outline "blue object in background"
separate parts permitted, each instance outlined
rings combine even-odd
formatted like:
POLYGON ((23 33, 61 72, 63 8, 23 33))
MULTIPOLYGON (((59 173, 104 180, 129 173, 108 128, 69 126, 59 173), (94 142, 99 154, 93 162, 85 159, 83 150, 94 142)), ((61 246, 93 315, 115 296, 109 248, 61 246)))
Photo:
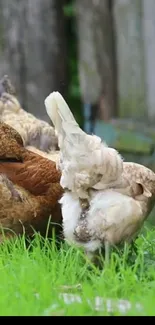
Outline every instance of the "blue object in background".
POLYGON ((91 130, 91 111, 92 105, 87 103, 85 104, 84 105, 84 130, 85 132, 90 134, 91 130))

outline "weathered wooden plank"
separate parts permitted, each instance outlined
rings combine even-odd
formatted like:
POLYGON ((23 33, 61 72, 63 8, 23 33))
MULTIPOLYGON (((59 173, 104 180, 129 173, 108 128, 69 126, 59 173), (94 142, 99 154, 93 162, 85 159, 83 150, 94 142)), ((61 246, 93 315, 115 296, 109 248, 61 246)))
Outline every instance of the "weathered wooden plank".
POLYGON ((110 8, 108 0, 76 0, 76 7, 75 5, 77 22, 78 43, 79 65, 79 74, 82 98, 85 104, 99 104, 101 111, 100 115, 102 119, 107 119, 114 115, 116 102, 115 75, 115 67, 113 45, 113 37, 112 20, 110 8))
POLYGON ((66 81, 66 43, 64 23, 63 9, 61 4, 62 0, 26 0, 16 0, 12 1, 6 0, 1 0, 1 13, 2 19, 1 23, 3 31, 4 46, 1 50, 0 55, 0 62, 2 57, 4 58, 3 64, 0 65, 0 75, 4 74, 8 74, 17 88, 20 100, 25 109, 30 111, 37 116, 49 121, 44 106, 44 99, 52 90, 59 90, 63 95, 67 84, 66 81))
POLYGON ((155 121, 155 1, 153 0, 142 0, 143 6, 143 22, 144 44, 145 61, 146 81, 146 90, 148 114, 148 118, 155 121))
POLYGON ((115 30, 117 46, 117 54, 118 88, 119 116, 124 117, 137 117, 142 120, 147 114, 146 106, 145 87, 145 79, 144 56, 143 31, 142 24, 142 0, 114 0, 114 6, 115 30))

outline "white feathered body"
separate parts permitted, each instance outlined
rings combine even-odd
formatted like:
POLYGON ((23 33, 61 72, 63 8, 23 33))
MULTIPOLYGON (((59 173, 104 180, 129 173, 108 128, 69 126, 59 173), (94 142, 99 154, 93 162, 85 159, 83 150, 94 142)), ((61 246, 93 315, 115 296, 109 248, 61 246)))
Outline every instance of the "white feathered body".
POLYGON ((64 194, 60 201, 62 206, 63 224, 63 229, 65 238, 68 243, 83 246, 87 252, 94 252, 107 242, 108 242, 112 245, 117 245, 122 242, 131 242, 143 224, 147 215, 148 209, 148 199, 138 201, 130 197, 112 190, 107 190, 103 191, 91 191, 90 200, 90 208, 89 208, 85 219, 81 219, 82 211, 79 199, 76 195, 69 192, 64 194), (88 240, 82 240, 88 235, 88 240), (74 234, 76 229, 77 236, 74 234))
POLYGON ((61 184, 65 191, 65 193, 60 201, 62 208, 64 237, 71 244, 77 244, 84 247, 87 252, 94 252, 107 242, 112 245, 117 245, 122 242, 130 242, 141 228, 150 211, 155 195, 155 174, 150 170, 142 165, 131 163, 125 163, 122 158, 116 150, 107 146, 105 142, 95 135, 88 135, 81 130, 75 120, 67 104, 59 93, 54 92, 45 99, 46 110, 54 125, 57 133, 59 146, 61 155, 60 160, 60 168, 62 173, 61 184), (82 212, 81 199, 88 199, 89 205, 84 217, 82 217, 82 212))

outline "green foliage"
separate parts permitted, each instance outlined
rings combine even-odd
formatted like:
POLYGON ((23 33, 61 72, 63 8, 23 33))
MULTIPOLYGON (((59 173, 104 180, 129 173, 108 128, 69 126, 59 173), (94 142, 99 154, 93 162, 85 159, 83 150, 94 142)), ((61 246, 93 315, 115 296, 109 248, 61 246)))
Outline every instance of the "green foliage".
POLYGON ((63 8, 64 14, 66 17, 73 17, 75 15, 74 6, 74 1, 70 1, 67 5, 66 3, 63 8))
POLYGON ((79 81, 78 70, 77 40, 77 33, 75 15, 74 6, 74 2, 73 0, 69 0, 67 4, 64 7, 64 14, 66 18, 67 33, 68 49, 68 58, 69 56, 68 62, 69 80, 69 84, 67 98, 68 102, 77 121, 80 125, 82 128, 83 122, 83 116, 81 98, 79 81))
POLYGON ((0 316, 27 316, 70 315, 87 315, 91 316, 98 315, 155 315, 154 309, 155 299, 154 293, 155 283, 155 231, 145 228, 143 233, 138 237, 135 243, 135 248, 131 250, 130 246, 125 245, 121 250, 113 249, 110 261, 110 265, 105 265, 104 269, 99 269, 91 265, 85 258, 83 251, 74 247, 69 247, 66 243, 61 243, 58 248, 55 240, 49 241, 36 234, 34 240, 26 245, 24 237, 6 242, 0 246, 0 316), (109 308, 107 301, 113 302, 113 309, 109 308), (99 297, 104 300, 99 304, 99 297), (120 299, 125 301, 123 307, 120 299))

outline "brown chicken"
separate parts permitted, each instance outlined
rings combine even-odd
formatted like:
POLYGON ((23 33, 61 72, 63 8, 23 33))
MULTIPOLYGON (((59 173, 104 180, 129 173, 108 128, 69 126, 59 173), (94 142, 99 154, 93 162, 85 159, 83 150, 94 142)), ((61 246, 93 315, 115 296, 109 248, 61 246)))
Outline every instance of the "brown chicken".
POLYGON ((46 122, 37 118, 33 115, 22 108, 17 98, 15 89, 7 75, 0 80, 0 121, 4 122, 14 128, 19 133, 22 138, 24 147, 31 146, 31 151, 33 151, 33 148, 37 148, 45 152, 51 152, 57 149, 58 147, 57 143, 57 139, 54 128, 46 122))
POLYGON ((4 123, 0 122, 0 204, 0 224, 2 228, 2 231, 0 235, 0 240, 3 241, 3 230, 7 238, 15 234, 19 235, 24 232, 29 235, 33 234, 32 226, 36 230, 41 230, 43 226, 46 226, 50 215, 51 215, 51 222, 57 223, 61 224, 62 219, 60 206, 58 202, 62 195, 63 191, 60 185, 60 180, 61 174, 56 168, 56 163, 50 160, 28 150, 23 146, 23 142, 18 132, 8 125, 4 123))

